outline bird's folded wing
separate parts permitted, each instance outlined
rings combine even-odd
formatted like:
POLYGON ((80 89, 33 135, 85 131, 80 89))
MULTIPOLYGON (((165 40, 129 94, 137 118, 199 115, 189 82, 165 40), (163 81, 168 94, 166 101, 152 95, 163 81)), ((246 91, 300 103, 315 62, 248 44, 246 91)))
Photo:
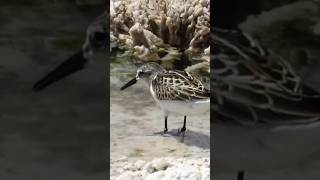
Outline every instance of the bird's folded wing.
POLYGON ((214 52, 212 57, 213 69, 213 77, 211 80, 211 86, 214 96, 214 103, 213 108, 217 116, 249 123, 258 121, 278 123, 303 123, 318 120, 320 116, 320 109, 318 105, 320 102, 320 98, 319 94, 302 83, 289 64, 280 57, 270 51, 265 49, 255 41, 248 35, 235 31, 218 31, 212 35, 214 52))
POLYGON ((160 74, 156 76, 152 84, 153 89, 159 100, 169 100, 186 101, 190 101, 205 100, 210 98, 210 94, 209 92, 203 85, 199 80, 193 77, 189 74, 183 71, 170 71, 164 74, 160 74))

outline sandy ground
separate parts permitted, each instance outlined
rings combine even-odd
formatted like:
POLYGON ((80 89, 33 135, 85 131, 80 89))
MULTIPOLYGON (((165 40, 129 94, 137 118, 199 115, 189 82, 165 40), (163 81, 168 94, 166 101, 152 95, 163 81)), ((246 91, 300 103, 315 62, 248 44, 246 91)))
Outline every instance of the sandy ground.
POLYGON ((165 135, 160 134, 164 128, 164 119, 160 109, 153 100, 147 88, 141 82, 123 91, 119 91, 119 89, 126 81, 111 80, 111 98, 110 102, 111 107, 110 112, 111 120, 110 124, 111 132, 110 136, 111 138, 111 150, 110 154, 111 162, 111 175, 116 175, 117 171, 115 167, 119 159, 125 158, 129 161, 135 161, 139 159, 144 160, 150 160, 161 157, 175 157, 179 158, 184 157, 205 157, 209 158, 210 154, 210 117, 209 113, 199 116, 193 116, 187 117, 187 130, 184 139, 180 136, 176 136, 177 130, 183 126, 183 117, 169 116, 168 121, 168 126, 169 132, 165 135))

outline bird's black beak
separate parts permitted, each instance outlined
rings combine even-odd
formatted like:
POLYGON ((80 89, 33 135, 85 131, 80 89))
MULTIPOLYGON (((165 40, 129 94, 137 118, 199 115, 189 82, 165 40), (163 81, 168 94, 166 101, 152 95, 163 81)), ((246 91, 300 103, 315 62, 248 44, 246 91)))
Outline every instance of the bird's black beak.
POLYGON ((137 82, 137 80, 138 79, 134 78, 131 80, 130 81, 120 88, 120 90, 123 90, 129 87, 130 86, 131 86, 137 82))
POLYGON ((33 86, 33 90, 36 91, 40 91, 44 89, 51 84, 62 79, 67 76, 84 68, 88 61, 83 55, 83 51, 81 50, 80 50, 69 58, 48 74, 40 80, 33 86))

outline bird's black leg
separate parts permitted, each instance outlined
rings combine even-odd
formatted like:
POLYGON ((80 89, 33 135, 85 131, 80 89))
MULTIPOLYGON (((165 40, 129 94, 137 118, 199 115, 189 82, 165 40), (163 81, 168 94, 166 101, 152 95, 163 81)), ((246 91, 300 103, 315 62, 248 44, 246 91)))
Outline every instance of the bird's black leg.
POLYGON ((168 130, 167 125, 167 120, 168 116, 165 116, 165 123, 164 132, 165 134, 168 130))
POLYGON ((182 131, 182 133, 186 131, 186 116, 184 116, 184 122, 183 126, 180 130, 181 133, 182 131))

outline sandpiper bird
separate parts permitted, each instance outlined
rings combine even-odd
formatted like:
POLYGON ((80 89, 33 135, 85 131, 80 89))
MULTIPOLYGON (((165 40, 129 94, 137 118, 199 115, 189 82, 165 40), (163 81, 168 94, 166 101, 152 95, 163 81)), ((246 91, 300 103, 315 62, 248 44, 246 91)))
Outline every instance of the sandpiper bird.
POLYGON ((34 91, 38 91, 42 90, 51 84, 62 79, 67 76, 84 68, 89 60, 93 57, 94 54, 101 52, 106 54, 108 35, 108 31, 109 29, 107 23, 107 13, 106 13, 96 18, 93 23, 90 24, 87 29, 85 41, 81 49, 53 70, 35 84, 33 88, 34 91))
POLYGON ((214 52, 211 57, 213 67, 211 83, 211 89, 213 92, 213 107, 214 120, 220 120, 223 122, 237 122, 245 125, 262 124, 289 125, 303 125, 320 121, 320 110, 319 106, 320 100, 320 94, 304 84, 289 63, 271 51, 264 48, 255 40, 247 34, 239 31, 235 31, 213 28, 211 36, 213 44, 214 52))
POLYGON ((179 130, 183 134, 186 130, 186 117, 190 115, 204 113, 210 111, 210 95, 209 91, 199 80, 192 76, 188 73, 184 71, 172 70, 167 71, 161 66, 155 63, 146 63, 137 69, 136 77, 120 88, 123 90, 130 86, 134 84, 139 80, 143 80, 148 86, 150 90, 151 94, 154 99, 160 106, 164 113, 165 125, 164 129, 164 133, 168 132, 167 123, 168 115, 175 114, 184 116, 184 122, 183 127, 179 130))

